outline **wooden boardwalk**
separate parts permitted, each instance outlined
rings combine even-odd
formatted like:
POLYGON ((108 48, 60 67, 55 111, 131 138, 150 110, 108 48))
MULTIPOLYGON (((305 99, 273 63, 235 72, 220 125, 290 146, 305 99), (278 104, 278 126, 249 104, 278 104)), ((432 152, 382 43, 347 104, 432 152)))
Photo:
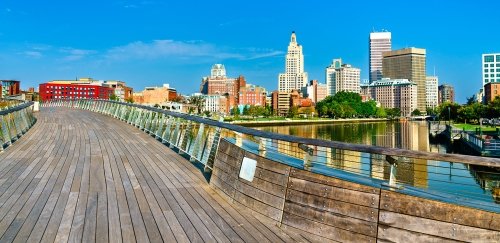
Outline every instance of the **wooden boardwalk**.
POLYGON ((185 159, 140 130, 116 119, 92 112, 62 108, 47 108, 38 115, 38 122, 29 132, 0 155, 0 242, 234 242, 305 242, 321 240, 292 228, 281 228, 252 213, 244 207, 228 203, 211 188, 198 169, 185 159))

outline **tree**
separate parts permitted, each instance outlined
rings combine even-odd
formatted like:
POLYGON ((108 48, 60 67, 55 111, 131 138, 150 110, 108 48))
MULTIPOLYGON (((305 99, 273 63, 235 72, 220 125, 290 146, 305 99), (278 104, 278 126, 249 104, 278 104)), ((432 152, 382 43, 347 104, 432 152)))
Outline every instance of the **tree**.
POLYGON ((440 104, 437 109, 437 113, 441 121, 442 120, 455 120, 457 119, 458 109, 461 107, 457 103, 445 102, 441 104, 440 104))
POLYGON ((119 99, 118 96, 115 96, 117 95, 113 93, 109 95, 109 100, 116 101, 120 100, 119 99))
POLYGON ((231 114, 234 116, 239 116, 240 114, 239 108, 236 106, 234 106, 231 110, 231 114))
POLYGON ((299 113, 299 109, 298 106, 292 106, 289 110, 288 112, 288 116, 286 117, 293 118, 297 117, 299 113))
POLYGON ((380 118, 384 118, 387 117, 386 109, 385 108, 381 106, 382 107, 378 107, 376 110, 376 116, 380 118))
POLYGON ((211 112, 207 110, 206 109, 203 113, 204 116, 207 117, 211 117, 211 112))
POLYGON ((243 112, 241 113, 245 116, 248 116, 249 114, 249 108, 246 104, 243 108, 243 112))
POLYGON ((189 99, 189 104, 191 104, 195 106, 197 110, 197 114, 200 115, 202 111, 202 107, 204 106, 205 102, 205 98, 202 96, 190 96, 189 99))
POLYGON ((178 103, 186 103, 186 101, 185 97, 180 94, 176 96, 176 97, 171 100, 170 101, 178 103))
POLYGON ((413 116, 421 116, 422 114, 420 110, 418 109, 416 109, 412 111, 411 114, 413 116))
POLYGON ((385 109, 385 111, 387 115, 387 117, 392 118, 400 117, 401 115, 401 110, 398 108, 387 108, 389 109, 385 109))
POLYGON ((128 97, 130 98, 125 99, 125 102, 130 103, 134 103, 134 101, 132 97, 128 97))
POLYGON ((467 101, 467 103, 465 104, 470 105, 476 103, 477 103, 476 95, 472 95, 471 97, 466 97, 467 101))

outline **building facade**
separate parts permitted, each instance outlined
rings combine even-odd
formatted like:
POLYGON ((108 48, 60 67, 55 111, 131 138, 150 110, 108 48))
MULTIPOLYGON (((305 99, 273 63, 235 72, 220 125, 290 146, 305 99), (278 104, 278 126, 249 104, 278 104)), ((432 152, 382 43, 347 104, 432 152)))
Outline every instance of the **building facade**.
POLYGON ((326 66, 325 75, 325 81, 327 88, 327 96, 330 95, 334 95, 336 92, 336 85, 335 87, 336 82, 336 78, 335 73, 336 75, 336 69, 340 69, 342 65, 342 61, 339 57, 338 59, 333 59, 331 64, 327 67, 326 66))
POLYGON ((223 64, 213 64, 211 71, 211 76, 207 77, 203 77, 200 88, 200 93, 207 95, 223 95, 227 94, 234 97, 238 95, 240 88, 246 85, 245 77, 241 76, 237 78, 228 78, 226 75, 226 70, 223 64))
POLYGON ((296 36, 295 32, 292 32, 287 54, 286 57, 285 69, 285 73, 280 73, 278 79, 278 92, 289 92, 292 90, 300 90, 304 86, 305 86, 308 80, 308 74, 304 70, 304 56, 302 52, 302 46, 297 43, 296 36))
POLYGON ((126 86, 125 82, 121 81, 111 80, 107 80, 109 81, 104 81, 104 85, 113 89, 115 95, 118 100, 119 101, 123 102, 128 100, 132 98, 133 94, 133 89, 130 87, 126 86))
POLYGON ((343 91, 349 92, 360 93, 360 69, 352 66, 348 64, 341 64, 339 68, 332 69, 332 66, 337 66, 340 59, 335 59, 332 65, 326 69, 327 83, 328 95, 334 95, 338 92, 343 91))
POLYGON ((383 73, 382 56, 383 52, 391 51, 391 32, 371 32, 369 38, 369 79, 370 83, 379 80, 383 78, 383 73))
POLYGON ((304 96, 310 99, 314 103, 316 103, 322 101, 327 95, 327 86, 328 85, 319 83, 317 80, 310 80, 307 86, 303 87, 301 91, 304 96))
POLYGON ((444 102, 449 102, 454 103, 455 101, 455 97, 454 90, 453 86, 445 84, 438 86, 438 98, 439 104, 446 103, 444 102))
POLYGON ((428 76, 426 79, 426 107, 430 108, 434 108, 438 106, 439 102, 438 101, 438 86, 439 78, 436 76, 428 76))
POLYGON ((133 93, 133 99, 135 103, 147 105, 161 105, 166 102, 174 100, 178 96, 175 88, 171 88, 169 84, 164 84, 160 87, 146 87, 143 91, 139 92, 133 93))
POLYGON ((500 53, 493 53, 491 54, 483 54, 482 57, 482 63, 483 83, 483 87, 488 83, 500 83, 500 53))
POLYGON ((402 116, 411 116, 412 111, 414 111, 417 107, 417 84, 406 79, 393 79, 383 78, 383 79, 361 86, 361 93, 378 102, 382 107, 387 108, 400 108, 402 116))
POLYGON ((406 79, 417 84, 417 108, 421 111, 426 111, 426 105, 426 49, 414 48, 412 47, 403 49, 386 52, 383 53, 383 67, 382 69, 384 78, 397 79, 406 79))
POLYGON ((267 93, 265 89, 265 88, 259 86, 247 84, 243 87, 241 87, 239 92, 238 99, 238 105, 242 105, 266 106, 266 101, 267 93))
POLYGON ((278 116, 285 116, 287 115, 290 108, 291 92, 286 92, 274 91, 272 94, 272 105, 273 113, 278 116))
POLYGON ((56 80, 45 83, 39 84, 39 93, 41 101, 47 101, 53 99, 109 99, 110 95, 114 93, 114 89, 105 85, 103 81, 98 81, 91 78, 81 78, 78 80, 56 80))
POLYGON ((214 113, 223 115, 225 114, 229 114, 230 106, 228 97, 224 95, 202 95, 204 99, 204 105, 202 109, 204 111, 209 111, 210 113, 214 113))
POLYGON ((0 98, 4 98, 8 96, 18 95, 21 93, 20 88, 20 81, 16 80, 0 80, 0 98))
POLYGON ((500 81, 499 83, 493 82, 488 82, 484 87, 484 100, 486 104, 492 101, 498 96, 500 96, 500 81))

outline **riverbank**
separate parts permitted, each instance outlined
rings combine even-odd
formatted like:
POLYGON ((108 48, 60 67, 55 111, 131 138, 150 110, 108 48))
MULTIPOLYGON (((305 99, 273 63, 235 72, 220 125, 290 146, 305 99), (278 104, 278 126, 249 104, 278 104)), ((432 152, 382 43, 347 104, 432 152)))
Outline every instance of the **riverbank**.
POLYGON ((237 125, 246 126, 253 126, 251 127, 260 126, 268 126, 291 125, 299 125, 320 124, 324 124, 347 123, 357 123, 376 122, 395 121, 390 119, 382 118, 358 118, 354 119, 301 119, 295 120, 291 119, 277 120, 263 120, 259 121, 253 120, 242 120, 232 121, 228 123, 237 125))

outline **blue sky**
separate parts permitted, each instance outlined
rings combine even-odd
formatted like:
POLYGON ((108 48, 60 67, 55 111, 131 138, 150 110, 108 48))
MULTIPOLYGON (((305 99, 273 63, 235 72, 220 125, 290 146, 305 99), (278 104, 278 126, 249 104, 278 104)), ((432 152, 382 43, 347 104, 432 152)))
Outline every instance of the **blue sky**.
POLYGON ((361 68, 362 79, 368 79, 368 34, 374 29, 386 29, 392 32, 393 49, 415 46, 427 49, 427 74, 432 74, 435 69, 441 83, 449 83, 455 86, 459 103, 479 90, 481 83, 481 53, 500 52, 500 19, 495 11, 499 9, 500 3, 496 1, 453 1, 449 0, 435 1, 426 0, 416 1, 383 0, 373 1, 301 1, 297 0, 285 1, 114 1, 43 1, 1 0, 0 5, 0 79, 20 79, 24 88, 55 79, 73 79, 77 77, 90 77, 103 80, 123 80, 135 89, 169 83, 184 94, 198 91, 201 77, 209 75, 211 64, 224 63, 229 76, 245 75, 248 82, 264 86, 269 90, 277 89, 277 74, 284 71, 284 58, 291 31, 296 31, 298 41, 304 48, 306 70, 311 78, 324 82, 324 69, 334 58, 341 57, 344 62, 361 68))

